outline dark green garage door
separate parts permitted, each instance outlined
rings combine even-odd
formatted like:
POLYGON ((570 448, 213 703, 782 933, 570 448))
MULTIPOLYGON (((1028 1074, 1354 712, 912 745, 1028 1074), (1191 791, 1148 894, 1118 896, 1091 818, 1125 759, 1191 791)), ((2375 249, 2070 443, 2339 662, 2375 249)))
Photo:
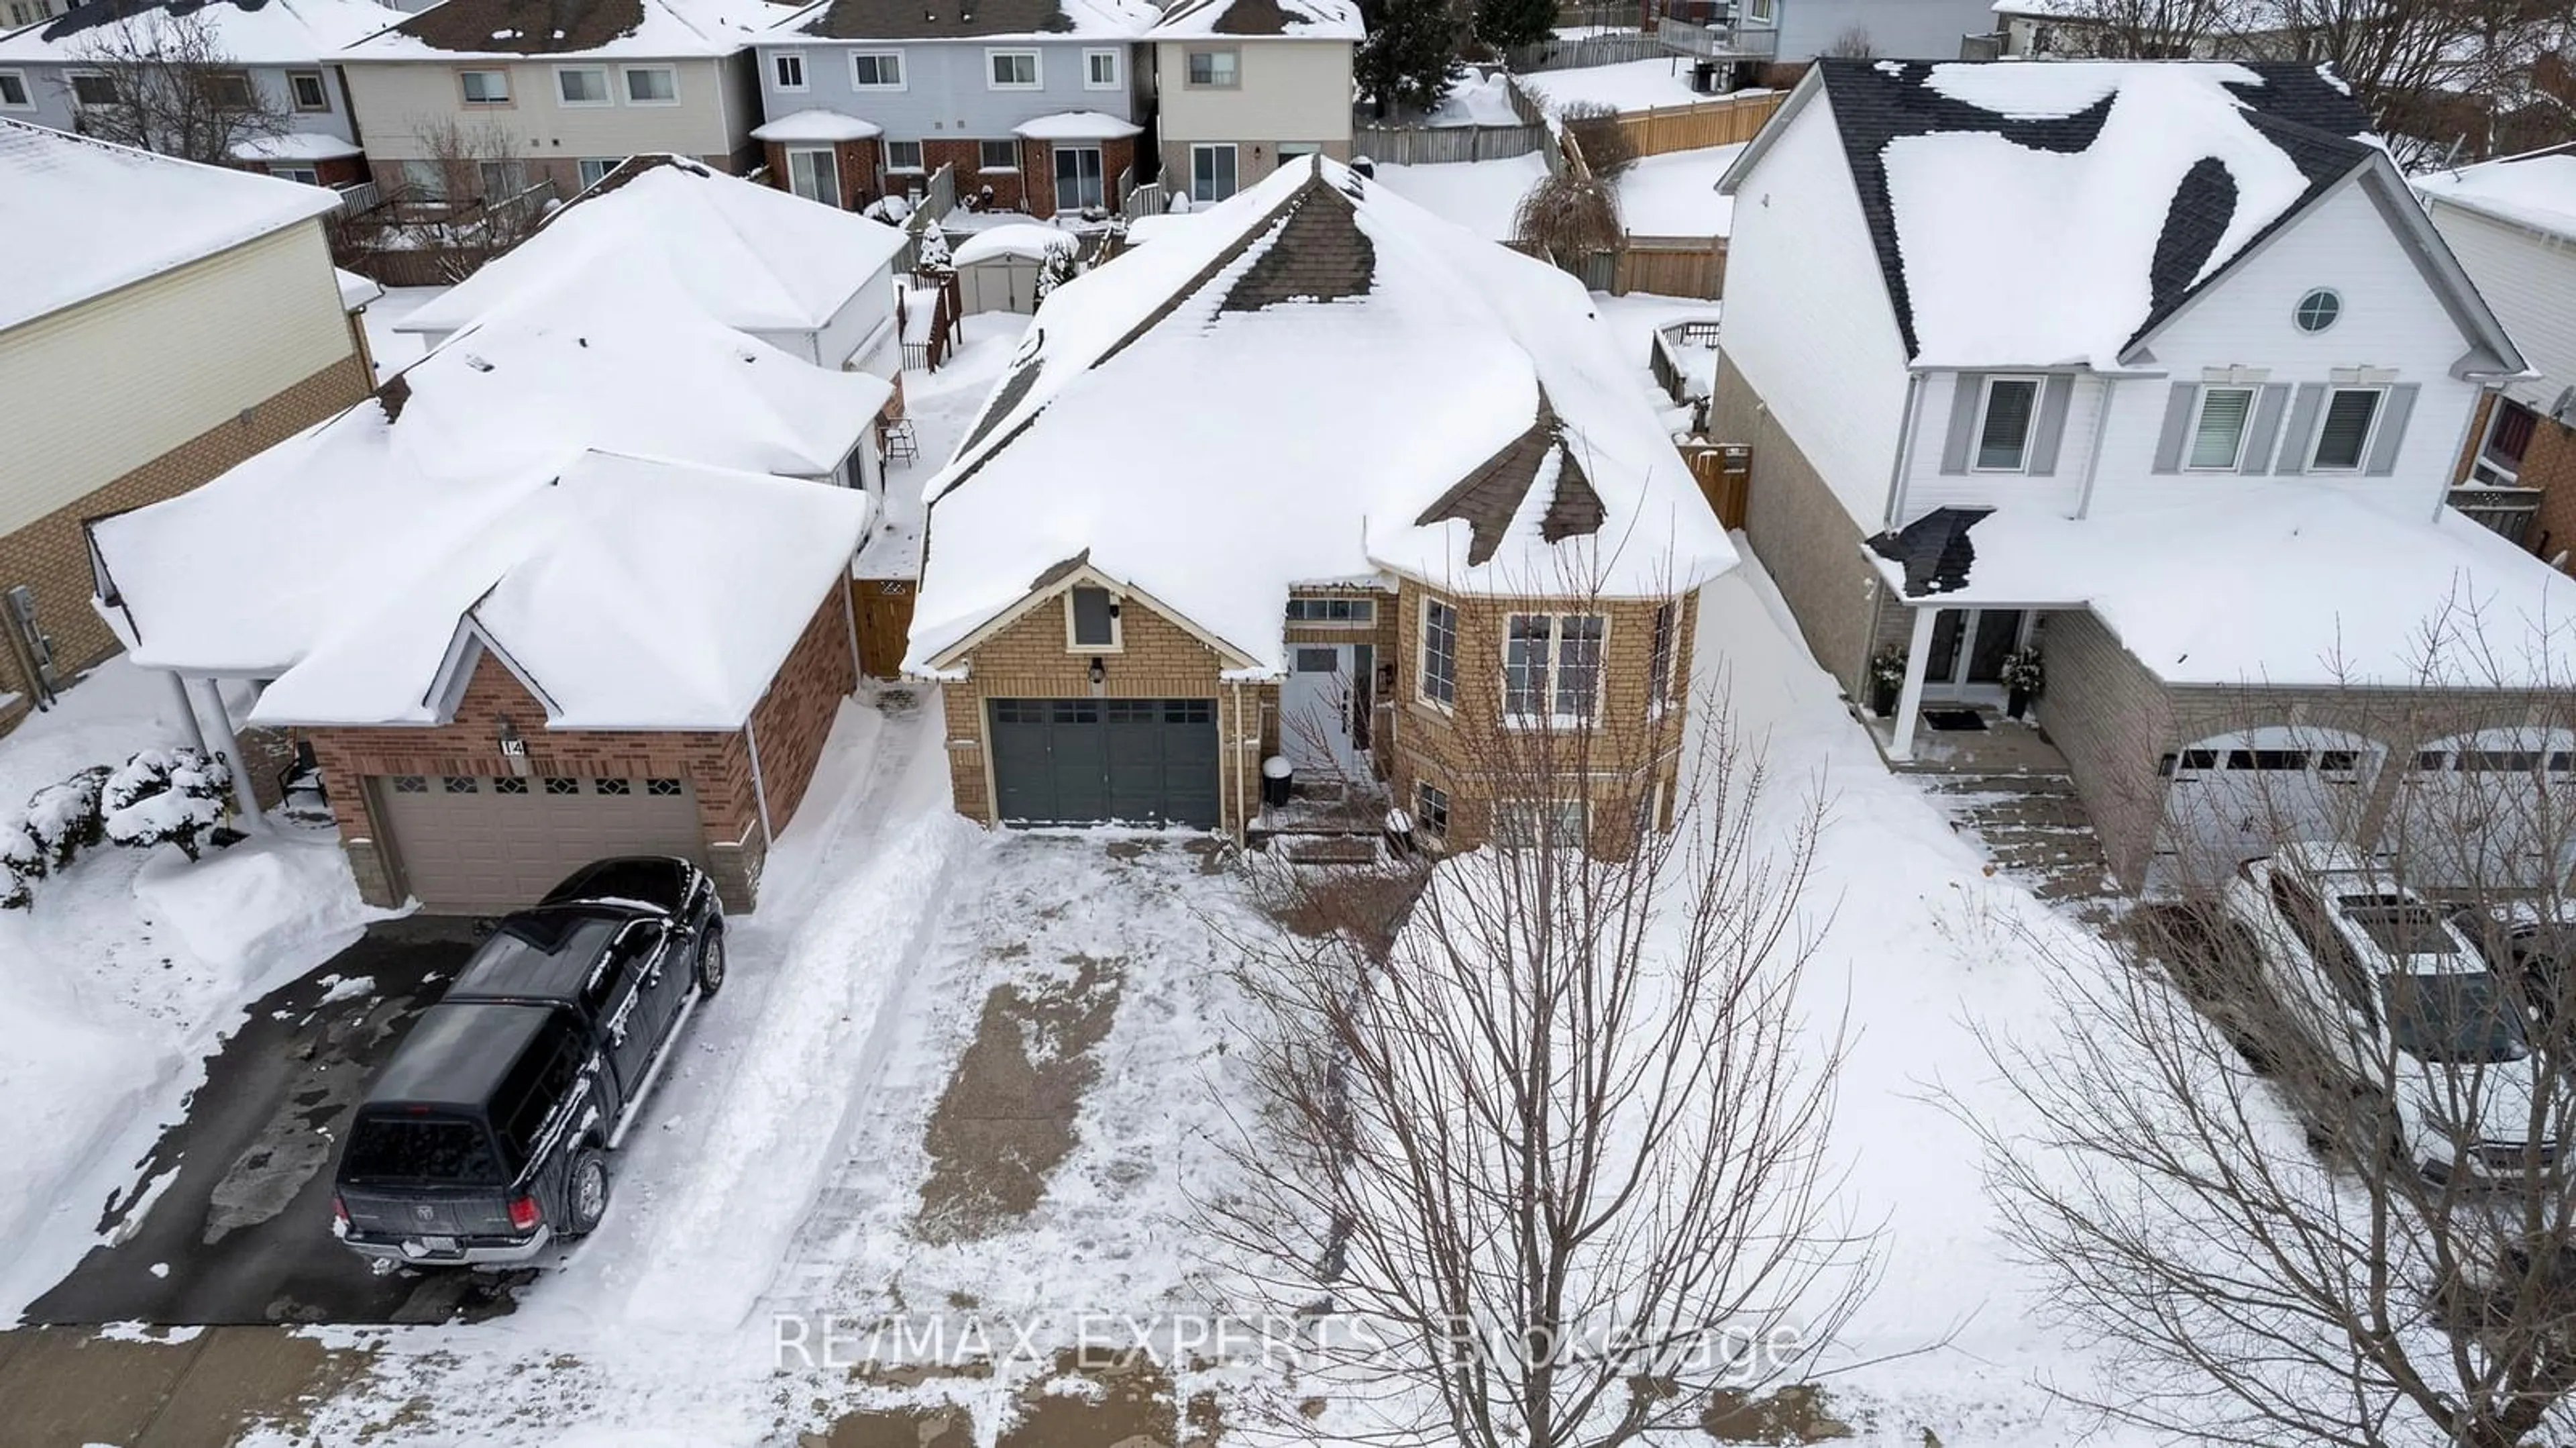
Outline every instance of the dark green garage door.
POLYGON ((999 819, 1010 824, 1125 822, 1178 824, 1214 828, 1219 823, 1218 748, 1214 701, 1207 699, 1000 699, 991 701, 990 739, 999 819))

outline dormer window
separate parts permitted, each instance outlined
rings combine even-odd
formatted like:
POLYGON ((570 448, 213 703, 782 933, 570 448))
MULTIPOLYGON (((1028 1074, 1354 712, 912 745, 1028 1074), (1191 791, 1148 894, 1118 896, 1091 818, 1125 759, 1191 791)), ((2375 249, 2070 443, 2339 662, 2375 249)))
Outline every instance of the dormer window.
POLYGON ((1067 592, 1069 647, 1075 651, 1096 652, 1113 652, 1120 649, 1119 607, 1109 589, 1096 586, 1076 586, 1067 592))
POLYGON ((2026 471, 2042 378, 2029 376, 1999 376, 1987 378, 1976 433, 1975 470, 1982 471, 2015 472, 2026 471))

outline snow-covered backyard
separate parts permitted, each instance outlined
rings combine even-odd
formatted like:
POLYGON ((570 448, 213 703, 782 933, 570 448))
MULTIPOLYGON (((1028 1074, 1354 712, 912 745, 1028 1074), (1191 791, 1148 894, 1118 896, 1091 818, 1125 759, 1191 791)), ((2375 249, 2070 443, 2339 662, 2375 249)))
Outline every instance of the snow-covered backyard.
POLYGON ((1532 72, 1519 76, 1520 83, 1554 112, 1581 102, 1603 103, 1623 112, 1704 102, 1711 98, 1691 89, 1689 63, 1682 58, 1651 58, 1592 67, 1532 72))
POLYGON ((1525 156, 1484 162, 1419 165, 1379 164, 1376 178, 1401 197, 1488 240, 1503 241, 1514 235, 1514 216, 1523 197, 1547 172, 1545 161, 1537 153, 1525 156))
POLYGON ((1717 182, 1745 147, 1740 144, 1678 151, 1641 158, 1616 181, 1621 224, 1627 231, 1641 235, 1702 237, 1730 234, 1734 199, 1717 194, 1717 182))

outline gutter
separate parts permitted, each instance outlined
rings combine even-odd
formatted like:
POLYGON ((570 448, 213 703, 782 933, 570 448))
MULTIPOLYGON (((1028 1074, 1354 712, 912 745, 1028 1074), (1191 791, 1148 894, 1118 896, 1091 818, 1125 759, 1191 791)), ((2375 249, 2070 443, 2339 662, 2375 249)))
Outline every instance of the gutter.
POLYGON ((1898 449, 1893 464, 1882 529, 1894 529, 1901 514, 1904 492, 1914 450, 1914 437, 1920 420, 1922 371, 1910 368, 1898 449))

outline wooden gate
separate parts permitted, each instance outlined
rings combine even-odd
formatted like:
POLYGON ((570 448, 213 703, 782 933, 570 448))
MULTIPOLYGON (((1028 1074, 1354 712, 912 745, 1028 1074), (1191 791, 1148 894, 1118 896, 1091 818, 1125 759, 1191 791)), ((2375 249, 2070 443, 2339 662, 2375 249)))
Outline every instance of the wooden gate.
POLYGON ((861 672, 868 677, 890 679, 898 677, 908 645, 908 634, 915 604, 917 582, 909 579, 853 579, 850 584, 859 644, 861 672))
POLYGON ((1744 528, 1749 497, 1750 448, 1739 444, 1685 445, 1684 449, 1691 472, 1721 524, 1731 530, 1744 528))

